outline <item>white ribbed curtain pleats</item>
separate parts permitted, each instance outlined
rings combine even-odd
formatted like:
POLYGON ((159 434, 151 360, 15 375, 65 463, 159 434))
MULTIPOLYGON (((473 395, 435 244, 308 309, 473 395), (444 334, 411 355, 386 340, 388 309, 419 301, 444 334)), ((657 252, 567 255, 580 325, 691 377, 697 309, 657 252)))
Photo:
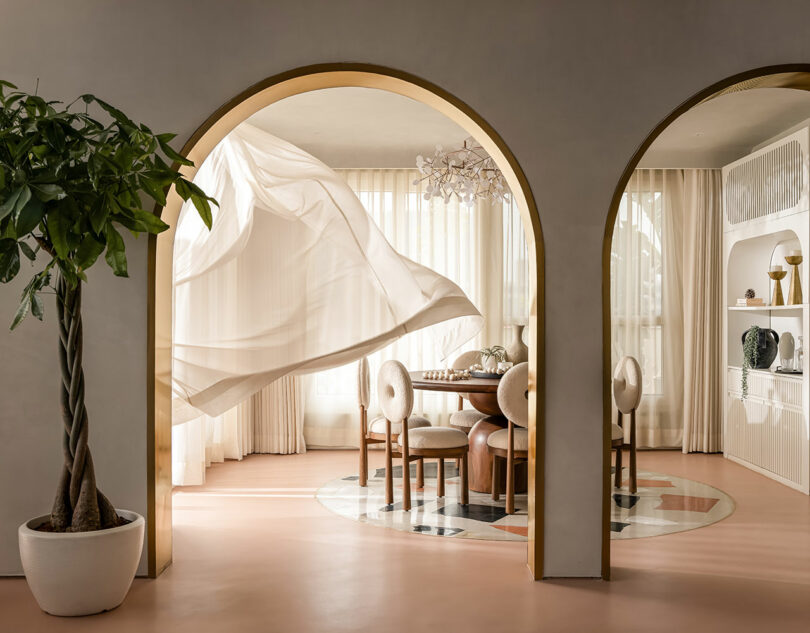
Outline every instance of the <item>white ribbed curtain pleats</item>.
POLYGON ((717 450, 721 423, 720 318, 720 289, 721 241, 719 177, 717 170, 660 170, 640 169, 635 171, 623 195, 616 221, 611 250, 611 358, 614 366, 623 355, 631 355, 639 361, 643 376, 643 398, 637 413, 637 442, 640 447, 663 448, 682 447, 686 450, 717 450))
POLYGON ((297 376, 287 376, 272 383, 237 406, 239 420, 252 428, 252 453, 290 454, 307 452, 303 432, 303 392, 301 388, 301 378, 297 376))
MULTIPOLYGON (((447 203, 437 197, 425 201, 423 183, 413 184, 420 176, 417 170, 397 169, 365 170, 336 170, 349 184, 392 246, 404 256, 439 273, 456 283, 484 316, 484 327, 476 337, 457 352, 509 342, 511 335, 506 328, 513 323, 527 323, 529 308, 529 276, 528 253, 520 212, 514 204, 479 201, 470 209, 453 196, 447 203)), ((304 430, 309 447, 344 447, 357 445, 357 408, 356 363, 304 377, 306 410, 304 430)), ((383 360, 397 359, 413 370, 443 367, 447 365, 431 332, 428 328, 404 336, 382 350, 369 356, 372 390, 371 417, 377 414, 376 373, 383 360)), ((416 390, 414 413, 427 416, 435 425, 447 424, 450 415, 457 407, 457 396, 416 390)))

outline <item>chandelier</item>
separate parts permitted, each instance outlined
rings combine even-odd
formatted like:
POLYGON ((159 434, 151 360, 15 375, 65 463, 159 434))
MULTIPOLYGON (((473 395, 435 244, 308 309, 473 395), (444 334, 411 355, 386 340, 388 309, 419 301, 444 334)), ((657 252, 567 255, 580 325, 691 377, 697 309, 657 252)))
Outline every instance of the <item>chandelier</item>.
POLYGON ((448 202, 453 194, 457 195, 463 204, 471 208, 477 199, 488 199, 495 202, 504 202, 511 195, 502 173, 497 167, 494 161, 471 136, 464 141, 461 148, 447 152, 438 144, 432 157, 417 155, 416 166, 422 177, 412 181, 415 185, 427 180, 423 196, 426 201, 438 196, 448 202))

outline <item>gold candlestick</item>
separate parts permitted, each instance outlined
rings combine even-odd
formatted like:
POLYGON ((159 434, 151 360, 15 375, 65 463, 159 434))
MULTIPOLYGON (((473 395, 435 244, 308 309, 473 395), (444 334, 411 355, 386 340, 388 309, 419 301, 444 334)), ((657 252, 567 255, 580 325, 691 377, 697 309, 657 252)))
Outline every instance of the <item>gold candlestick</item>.
POLYGON ((785 257, 786 262, 793 267, 789 289, 788 304, 791 305, 799 305, 803 303, 802 291, 799 273, 799 265, 802 263, 803 259, 802 255, 791 255, 785 257))
POLYGON ((770 278, 774 281, 774 289, 771 306, 780 306, 784 305, 784 300, 781 285, 781 280, 787 275, 787 271, 781 270, 776 271, 769 271, 768 274, 770 278))

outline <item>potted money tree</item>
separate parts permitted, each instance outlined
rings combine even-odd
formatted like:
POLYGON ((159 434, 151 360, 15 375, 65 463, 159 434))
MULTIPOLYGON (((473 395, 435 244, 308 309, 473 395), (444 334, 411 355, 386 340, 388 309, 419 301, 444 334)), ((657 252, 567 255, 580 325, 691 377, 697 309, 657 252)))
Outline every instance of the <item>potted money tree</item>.
POLYGON ((33 273, 25 286, 10 328, 14 329, 29 315, 42 320, 46 311, 43 295, 55 294, 53 309, 59 332, 58 362, 61 372, 60 396, 63 462, 50 514, 29 520, 19 528, 20 555, 28 582, 42 610, 59 615, 84 615, 114 608, 124 599, 135 573, 142 549, 144 520, 138 513, 117 509, 97 487, 89 441, 89 419, 85 404, 85 384, 82 363, 83 338, 81 306, 87 270, 102 257, 116 276, 127 277, 124 230, 136 234, 157 234, 169 227, 146 208, 150 199, 162 205, 172 185, 183 199, 191 200, 205 223, 211 227, 211 198, 180 174, 177 165, 192 165, 169 146, 173 134, 157 134, 102 100, 86 93, 67 106, 16 90, 14 85, 0 80, 0 282, 9 283, 25 269, 20 263, 29 259, 33 273), (90 115, 91 107, 99 118, 90 115))

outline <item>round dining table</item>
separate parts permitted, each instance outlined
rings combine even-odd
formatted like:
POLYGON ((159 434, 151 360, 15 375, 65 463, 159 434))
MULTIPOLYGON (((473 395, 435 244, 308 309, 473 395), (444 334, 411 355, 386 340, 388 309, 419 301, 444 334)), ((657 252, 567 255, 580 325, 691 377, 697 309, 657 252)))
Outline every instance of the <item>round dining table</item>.
MULTIPOLYGON (((507 427, 507 421, 497 403, 497 391, 500 378, 472 378, 453 381, 425 379, 422 371, 410 372, 413 388, 419 390, 466 394, 473 407, 487 416, 476 423, 469 431, 469 452, 468 456, 469 474, 469 488, 475 492, 492 493, 492 475, 493 459, 489 452, 487 442, 489 435, 496 431, 507 427)), ((515 474, 515 493, 525 492, 527 487, 527 466, 525 462, 516 465, 515 474)), ((505 492, 505 477, 506 460, 499 460, 499 466, 503 471, 499 477, 501 492, 505 492)))

